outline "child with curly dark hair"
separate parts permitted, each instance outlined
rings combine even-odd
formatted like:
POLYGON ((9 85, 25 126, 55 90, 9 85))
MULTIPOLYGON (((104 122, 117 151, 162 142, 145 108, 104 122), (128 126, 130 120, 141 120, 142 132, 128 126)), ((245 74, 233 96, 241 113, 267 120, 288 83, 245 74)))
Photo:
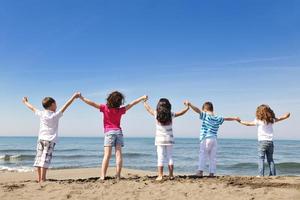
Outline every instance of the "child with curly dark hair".
POLYGON ((280 121, 287 119, 290 115, 290 113, 288 113, 282 116, 283 117, 276 118, 275 114, 271 108, 267 105, 263 104, 259 106, 258 105, 256 112, 256 118, 253 122, 240 121, 241 124, 248 126, 257 126, 258 128, 258 158, 259 156, 258 167, 259 175, 257 176, 264 176, 264 165, 265 155, 267 159, 267 160, 270 170, 269 175, 271 176, 275 176, 276 174, 275 164, 273 158, 274 147, 273 140, 273 124, 280 121))
POLYGON ((156 110, 153 110, 145 100, 144 105, 146 109, 149 113, 155 117, 156 121, 156 129, 155 144, 157 148, 157 158, 158 176, 156 180, 161 181, 163 178, 163 165, 165 160, 168 164, 170 180, 174 178, 173 173, 174 168, 173 157, 172 158, 173 151, 174 139, 172 125, 174 118, 184 115, 189 109, 188 105, 181 111, 174 114, 171 110, 172 106, 168 99, 162 97, 157 104, 156 110))
POLYGON ((102 163, 101 174, 100 180, 104 180, 106 175, 107 169, 109 165, 109 161, 112 153, 112 147, 115 147, 116 167, 116 179, 120 179, 123 160, 122 157, 122 147, 124 146, 122 129, 120 125, 121 117, 131 108, 135 105, 142 101, 147 99, 147 96, 143 96, 133 101, 127 105, 123 107, 125 98, 123 94, 118 91, 114 91, 108 95, 106 104, 99 104, 92 101, 82 96, 80 97, 82 101, 89 105, 98 109, 102 112, 104 116, 103 120, 105 137, 104 135, 104 155, 102 163))

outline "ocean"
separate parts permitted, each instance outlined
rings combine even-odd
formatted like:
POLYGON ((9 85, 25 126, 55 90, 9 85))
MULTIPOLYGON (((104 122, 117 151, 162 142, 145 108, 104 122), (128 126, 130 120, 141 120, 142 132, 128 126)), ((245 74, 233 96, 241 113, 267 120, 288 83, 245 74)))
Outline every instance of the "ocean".
MULTIPOLYGON (((79 168, 100 167, 103 154, 103 138, 97 137, 82 138, 80 137, 61 137, 55 148, 51 168, 59 169, 70 168, 79 168)), ((217 174, 222 175, 257 175, 257 141, 248 139, 218 139, 217 168, 217 174)), ((0 171, 33 171, 32 165, 34 161, 37 137, 0 137, 0 171)), ((156 149, 154 143, 154 138, 125 138, 125 147, 123 148, 124 166, 126 168, 144 170, 156 171, 156 149)), ((286 140, 278 140, 274 141, 275 147, 274 158, 278 175, 300 176, 300 141, 286 140)), ((181 173, 192 174, 196 172, 198 160, 199 142, 197 138, 176 138, 176 143, 174 146, 174 157, 175 173, 181 173)), ((115 160, 113 155, 109 166, 115 166, 115 160)))

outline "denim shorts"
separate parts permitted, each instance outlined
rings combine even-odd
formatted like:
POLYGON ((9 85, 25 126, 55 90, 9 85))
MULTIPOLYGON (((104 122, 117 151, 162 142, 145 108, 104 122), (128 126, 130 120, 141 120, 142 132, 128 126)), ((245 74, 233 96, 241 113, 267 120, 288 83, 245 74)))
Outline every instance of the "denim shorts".
POLYGON ((104 141, 104 147, 111 147, 122 146, 122 147, 124 146, 124 142, 123 135, 121 130, 112 130, 114 131, 110 131, 106 133, 105 132, 104 141))

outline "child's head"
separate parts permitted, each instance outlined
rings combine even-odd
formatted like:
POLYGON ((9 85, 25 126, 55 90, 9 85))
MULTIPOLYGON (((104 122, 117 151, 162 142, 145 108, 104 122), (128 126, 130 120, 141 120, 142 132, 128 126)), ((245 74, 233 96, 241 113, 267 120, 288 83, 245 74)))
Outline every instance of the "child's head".
POLYGON ((110 93, 107 98, 107 106, 110 108, 119 108, 122 104, 123 106, 124 102, 125 98, 123 94, 118 91, 113 91, 115 92, 110 93))
POLYGON ((43 107, 47 110, 49 110, 55 112, 57 108, 56 103, 56 101, 51 97, 45 97, 42 102, 43 107))
POLYGON ((161 98, 158 103, 157 106, 156 110, 157 112, 157 116, 156 118, 158 122, 164 125, 170 124, 172 121, 171 109, 171 105, 168 99, 164 98, 161 98))
POLYGON ((214 111, 213 104, 210 102, 205 102, 202 107, 202 110, 205 112, 213 112, 214 111))
POLYGON ((262 121, 268 124, 270 123, 274 123, 275 119, 275 113, 273 111, 268 105, 263 104, 259 106, 258 105, 256 112, 256 117, 257 119, 262 121))

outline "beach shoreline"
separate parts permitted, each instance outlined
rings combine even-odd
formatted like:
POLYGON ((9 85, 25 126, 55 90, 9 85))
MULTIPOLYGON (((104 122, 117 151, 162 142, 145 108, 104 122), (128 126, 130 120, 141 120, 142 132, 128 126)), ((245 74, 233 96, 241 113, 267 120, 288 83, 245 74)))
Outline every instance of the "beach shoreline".
POLYGON ((190 175, 177 174, 174 180, 169 180, 168 177, 164 177, 164 181, 160 182, 155 181, 156 176, 156 172, 152 172, 140 170, 124 169, 122 173, 123 177, 119 182, 114 177, 114 168, 109 168, 108 173, 108 179, 103 182, 99 181, 100 168, 85 168, 81 169, 50 169, 48 175, 48 181, 40 185, 35 182, 35 172, 4 172, 0 173, 0 200, 19 199, 40 199, 41 195, 45 199, 137 199, 223 199, 221 200, 233 199, 300 199, 300 177, 290 177, 282 176, 261 178, 248 176, 218 176, 214 178, 205 177, 200 178, 190 175))

